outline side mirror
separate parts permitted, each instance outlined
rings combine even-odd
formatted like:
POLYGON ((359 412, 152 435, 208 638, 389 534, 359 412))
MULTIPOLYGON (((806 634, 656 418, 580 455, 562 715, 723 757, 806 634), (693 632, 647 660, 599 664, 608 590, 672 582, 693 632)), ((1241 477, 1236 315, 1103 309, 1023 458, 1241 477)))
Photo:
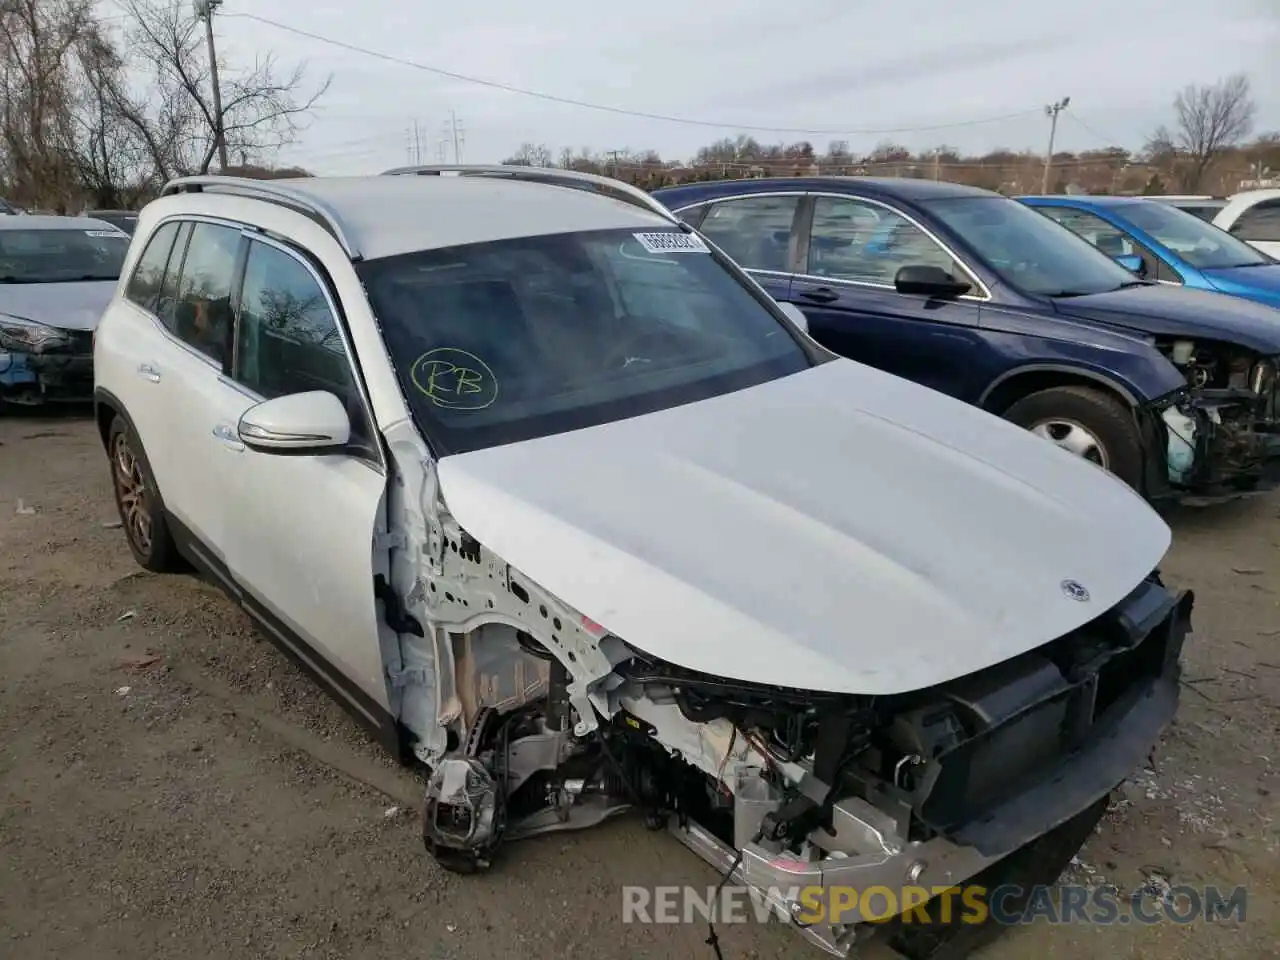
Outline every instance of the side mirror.
POLYGON ((907 265, 900 268, 895 275, 895 288, 899 293, 923 295, 932 298, 952 299, 970 291, 972 287, 968 282, 954 277, 940 267, 928 265, 907 265))
POLYGON ((779 302, 778 306, 790 322, 803 332, 808 333, 808 327, 807 318, 803 312, 792 303, 783 302, 779 302))
POLYGON ((1142 256, 1137 254, 1118 255, 1114 258, 1116 262, 1129 271, 1140 276, 1145 276, 1147 272, 1147 267, 1146 262, 1142 256))
POLYGON ((350 420, 344 403, 333 394, 323 390, 283 396, 257 404, 242 415, 238 427, 239 437, 246 446, 259 452, 279 454, 308 455, 338 452, 346 447, 350 439, 350 420))

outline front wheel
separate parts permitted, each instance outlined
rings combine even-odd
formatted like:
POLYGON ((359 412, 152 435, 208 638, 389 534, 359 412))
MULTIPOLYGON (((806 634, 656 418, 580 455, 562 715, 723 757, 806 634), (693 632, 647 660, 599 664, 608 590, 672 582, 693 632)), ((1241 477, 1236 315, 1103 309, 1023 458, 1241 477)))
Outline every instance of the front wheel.
POLYGON ((1135 489, 1141 489, 1144 463, 1144 455, 1140 431, 1131 410, 1118 399, 1102 391, 1087 387, 1063 386, 1036 392, 1017 401, 1004 412, 1004 418, 1074 454, 1114 474, 1135 489))

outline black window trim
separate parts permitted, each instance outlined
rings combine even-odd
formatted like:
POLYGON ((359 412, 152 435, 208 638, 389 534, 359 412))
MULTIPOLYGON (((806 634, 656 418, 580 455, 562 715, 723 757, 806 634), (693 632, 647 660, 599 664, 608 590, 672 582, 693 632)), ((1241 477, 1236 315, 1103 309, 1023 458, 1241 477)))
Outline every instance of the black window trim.
MULTIPOLYGON (((196 222, 229 228, 242 233, 243 225, 219 218, 183 213, 166 217, 157 224, 148 236, 148 243, 163 226, 173 222, 179 222, 179 237, 184 226, 192 226, 187 232, 177 267, 180 280, 196 222)), ((155 326, 162 336, 188 353, 202 361, 220 374, 224 373, 226 364, 218 361, 188 343, 171 330, 156 313, 126 296, 125 301, 145 315, 155 326)), ((161 280, 162 286, 174 266, 174 257, 178 244, 177 237, 171 250, 161 280)), ((237 271, 239 271, 244 253, 243 247, 238 253, 237 271)), ((236 293, 233 275, 232 302, 234 307, 236 293)), ((131 272, 130 283, 134 277, 131 272)), ((139 265, 135 264, 134 273, 139 265)))
POLYGON ((362 371, 355 353, 346 320, 326 273, 311 262, 306 254, 288 241, 269 234, 262 228, 224 218, 188 213, 175 213, 160 220, 151 231, 147 239, 148 244, 166 224, 178 222, 179 234, 170 250, 161 283, 168 277, 184 226, 188 228, 177 268, 180 274, 184 266, 194 223, 202 223, 229 228, 239 233, 241 238, 231 292, 233 323, 229 334, 233 347, 223 365, 191 346, 171 331, 155 313, 126 296, 123 300, 147 316, 163 337, 208 365, 217 373, 220 382, 258 404, 266 399, 232 378, 234 345, 238 339, 240 298, 250 242, 259 241, 272 245, 298 260, 318 282, 337 324, 349 365, 353 372, 371 440, 370 447, 377 450, 376 458, 370 456, 371 450, 355 447, 348 453, 352 458, 386 475, 387 456, 382 446, 380 433, 362 371))
POLYGON ((150 234, 124 287, 124 299, 149 313, 145 305, 135 298, 133 288, 141 273, 142 265, 161 231, 171 225, 175 226, 174 232, 164 253, 159 276, 160 289, 162 287, 179 238, 182 234, 183 224, 170 220, 162 223, 150 234))
POLYGON ((386 472, 386 456, 381 444, 379 430, 365 382, 348 329, 345 315, 325 273, 313 263, 306 253, 286 240, 278 239, 255 227, 239 224, 239 228, 244 246, 238 262, 236 279, 233 291, 234 321, 231 333, 233 357, 228 368, 220 376, 220 381, 258 403, 266 402, 266 398, 235 378, 241 319, 240 307, 247 261, 253 243, 260 243, 275 249, 299 263, 317 284, 338 330, 347 364, 356 388, 370 443, 366 446, 354 446, 347 451, 350 456, 374 467, 381 473, 386 472))

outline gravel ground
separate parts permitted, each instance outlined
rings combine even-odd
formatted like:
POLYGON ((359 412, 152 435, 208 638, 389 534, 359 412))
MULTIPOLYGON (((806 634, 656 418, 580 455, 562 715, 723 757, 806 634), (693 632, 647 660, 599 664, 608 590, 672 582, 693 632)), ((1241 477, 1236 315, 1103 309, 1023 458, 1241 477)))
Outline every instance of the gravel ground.
MULTIPOLYGON (((512 844, 492 873, 467 879, 443 873, 422 853, 418 821, 419 783, 388 760, 214 589, 189 577, 154 577, 135 568, 116 523, 105 459, 91 424, 73 416, 0 420, 0 945, 0 956, 36 958, 257 957, 600 958, 712 958, 704 926, 622 924, 622 884, 713 884, 717 878, 677 842, 626 819, 589 832, 512 844)), ((1280 876, 1280 776, 1280 497, 1175 515, 1176 543, 1164 569, 1170 583, 1196 589, 1198 600, 1181 711, 1155 766, 1132 781, 1072 870, 1073 879, 1131 890, 1145 884, 1248 885, 1245 923, 1032 927, 1012 931, 982 955, 993 960, 1108 957, 1231 958, 1275 957, 1280 937, 1277 887, 1280 876)), ((784 927, 751 925, 721 927, 725 959, 818 955, 784 927)))

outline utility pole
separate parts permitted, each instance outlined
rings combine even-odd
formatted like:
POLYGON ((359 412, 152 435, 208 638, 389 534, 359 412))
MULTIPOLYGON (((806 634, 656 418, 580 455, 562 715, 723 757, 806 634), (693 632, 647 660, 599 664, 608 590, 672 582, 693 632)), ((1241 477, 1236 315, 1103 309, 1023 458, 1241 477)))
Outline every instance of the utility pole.
POLYGON ((205 22, 208 53, 210 65, 213 103, 214 113, 216 121, 214 134, 219 155, 221 171, 225 173, 229 165, 225 135, 220 85, 218 72, 213 25, 213 15, 217 8, 222 4, 223 0, 193 0, 195 16, 205 22))
POLYGON ((457 119, 456 112, 451 110, 449 119, 444 123, 444 136, 445 142, 452 141, 455 164, 462 164, 462 148, 465 143, 464 132, 462 125, 457 119))
POLYGON ((1051 119, 1051 126, 1047 151, 1044 168, 1041 193, 1046 195, 1049 191, 1049 187, 1057 123, 1060 112, 1069 106, 1070 98, 1066 96, 1059 101, 1045 106, 1045 114, 1051 119))
POLYGON ((422 161, 421 142, 419 127, 418 121, 415 118, 413 126, 414 154, 414 165, 421 165, 422 161))
POLYGON ((941 149, 935 149, 933 161, 933 178, 936 182, 940 180, 940 171, 941 163, 940 159, 941 153, 941 149))

